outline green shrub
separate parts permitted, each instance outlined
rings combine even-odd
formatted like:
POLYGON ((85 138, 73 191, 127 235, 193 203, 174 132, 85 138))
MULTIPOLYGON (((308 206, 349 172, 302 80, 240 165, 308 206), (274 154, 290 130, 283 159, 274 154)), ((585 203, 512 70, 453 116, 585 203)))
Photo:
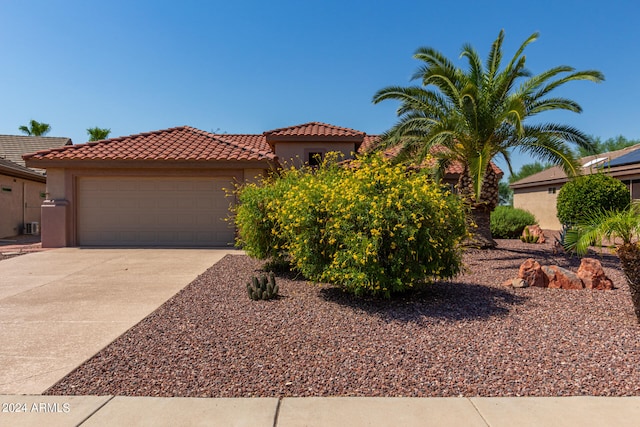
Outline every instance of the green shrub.
POLYGON ((511 239, 519 239, 527 225, 532 225, 537 223, 536 218, 530 213, 524 210, 507 206, 497 206, 495 210, 491 214, 491 233, 494 238, 511 239))
POLYGON ((566 224, 573 224, 578 222, 582 218, 591 213, 604 210, 611 210, 616 211, 624 209, 629 205, 630 201, 629 189, 620 181, 602 173, 595 173, 595 174, 580 176, 567 183, 561 188, 557 198, 557 216, 561 223, 566 224))
MULTIPOLYGON (((259 211, 270 218, 259 218, 256 222, 270 224, 273 236, 261 239, 260 244, 269 241, 278 246, 269 250, 246 250, 251 254, 273 254, 277 251, 286 251, 294 267, 310 280, 333 283, 352 293, 389 296, 434 279, 454 277, 461 267, 460 241, 467 236, 463 206, 459 200, 431 181, 426 172, 408 172, 403 166, 394 166, 376 155, 361 161, 355 161, 347 168, 328 161, 317 170, 285 171, 278 180, 253 187, 250 192, 262 188, 268 196, 264 198, 266 208, 259 211), (270 196, 276 192, 270 187, 280 187, 281 199, 274 201, 270 196)), ((238 224, 241 242, 247 247, 255 243, 251 231, 247 237, 243 234, 252 224, 238 224)), ((237 218, 243 220, 242 188, 237 218)))
POLYGON ((248 255, 258 259, 270 259, 276 266, 287 263, 283 259, 286 253, 286 244, 281 238, 277 216, 283 195, 290 186, 290 182, 295 179, 298 172, 292 168, 281 177, 270 176, 257 183, 246 183, 236 188, 238 204, 234 209, 234 221, 237 228, 239 237, 236 242, 245 250, 248 255))

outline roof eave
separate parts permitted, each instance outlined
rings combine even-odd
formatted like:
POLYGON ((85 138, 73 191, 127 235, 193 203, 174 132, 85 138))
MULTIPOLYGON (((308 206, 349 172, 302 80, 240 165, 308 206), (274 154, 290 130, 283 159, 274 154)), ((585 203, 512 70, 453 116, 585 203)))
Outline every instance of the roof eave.
POLYGON ((341 136, 337 135, 280 135, 276 136, 270 135, 266 135, 266 140, 268 143, 287 142, 348 142, 361 144, 364 139, 364 135, 345 135, 341 136))
POLYGON ((56 160, 52 159, 26 159, 27 167, 46 169, 55 168, 95 168, 106 169, 135 168, 176 169, 186 169, 190 168, 203 169, 209 168, 224 169, 251 168, 267 168, 276 163, 275 157, 271 159, 235 160, 128 160, 106 159, 77 159, 73 160, 69 159, 56 160))
POLYGON ((524 183, 520 184, 516 183, 510 184, 509 187, 514 190, 519 189, 525 188, 542 187, 550 185, 564 184, 570 180, 566 177, 562 178, 557 178, 546 180, 531 182, 524 183))
POLYGON ((44 183, 46 183, 46 176, 39 174, 36 172, 30 173, 26 171, 23 171, 11 168, 4 167, 0 164, 0 174, 12 177, 17 178, 33 181, 44 183))

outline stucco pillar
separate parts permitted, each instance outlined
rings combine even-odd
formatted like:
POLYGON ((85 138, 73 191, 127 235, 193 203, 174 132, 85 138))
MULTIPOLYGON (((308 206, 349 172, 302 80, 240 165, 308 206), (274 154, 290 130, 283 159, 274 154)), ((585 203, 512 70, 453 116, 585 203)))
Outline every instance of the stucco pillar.
POLYGON ((41 207, 41 240, 43 248, 58 248, 68 246, 67 231, 67 221, 69 201, 62 199, 60 200, 45 200, 41 207))

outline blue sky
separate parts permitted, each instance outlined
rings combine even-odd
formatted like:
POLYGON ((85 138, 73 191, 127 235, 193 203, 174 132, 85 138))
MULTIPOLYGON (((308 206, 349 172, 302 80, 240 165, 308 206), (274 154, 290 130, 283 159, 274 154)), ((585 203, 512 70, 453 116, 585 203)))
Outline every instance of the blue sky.
MULTIPOLYGON (((510 57, 524 39, 537 30, 541 37, 526 50, 528 67, 534 74, 558 65, 569 65, 579 69, 598 69, 606 75, 605 83, 574 82, 556 93, 574 99, 585 109, 582 114, 554 113, 540 119, 568 124, 604 139, 619 135, 640 140, 640 78, 640 33, 637 28, 640 5, 635 1, 598 2, 565 0, 528 2, 486 1, 433 2, 427 1, 348 1, 190 1, 0 0, 0 134, 19 134, 18 127, 33 119, 51 124, 51 136, 67 136, 78 144, 87 141, 86 128, 96 126, 112 129, 111 137, 187 125, 214 132, 253 133, 318 120, 375 134, 390 128, 396 120, 394 102, 372 105, 371 98, 378 89, 391 85, 407 85, 418 64, 411 56, 419 46, 432 46, 465 67, 458 57, 462 44, 469 42, 484 56, 501 29, 506 30, 505 57, 510 57)), ((533 161, 529 157, 515 156, 514 167, 533 161)))

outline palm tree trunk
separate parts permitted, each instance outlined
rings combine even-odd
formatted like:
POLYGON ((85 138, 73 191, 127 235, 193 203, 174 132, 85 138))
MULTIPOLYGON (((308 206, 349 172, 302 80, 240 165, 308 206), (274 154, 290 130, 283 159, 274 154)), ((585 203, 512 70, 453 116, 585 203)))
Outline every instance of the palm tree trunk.
POLYGON ((628 281, 635 314, 639 324, 640 322, 640 248, 637 244, 629 243, 618 248, 617 253, 621 262, 622 269, 628 281))
POLYGON ((474 222, 470 227, 470 232, 471 236, 466 245, 483 249, 491 249, 496 247, 497 243, 493 240, 490 225, 490 220, 491 210, 488 209, 486 205, 476 205, 471 208, 470 213, 470 218, 474 222))
POLYGON ((488 165, 487 169, 484 176, 479 200, 475 200, 475 193, 473 189, 473 180, 470 176, 467 167, 460 176, 457 186, 458 191, 468 202, 471 207, 469 217, 470 220, 469 229, 471 236, 466 245, 483 249, 488 249, 495 248, 497 244, 492 237, 490 222, 490 215, 497 205, 499 196, 499 182, 500 178, 495 172, 492 166, 488 165))

